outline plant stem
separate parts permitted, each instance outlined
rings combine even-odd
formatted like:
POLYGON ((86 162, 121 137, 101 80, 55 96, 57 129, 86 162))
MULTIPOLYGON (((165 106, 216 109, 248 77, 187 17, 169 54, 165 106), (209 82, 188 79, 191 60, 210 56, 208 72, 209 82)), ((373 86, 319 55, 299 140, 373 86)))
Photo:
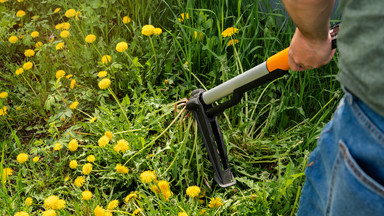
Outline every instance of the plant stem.
POLYGON ((142 80, 140 76, 140 71, 138 67, 127 52, 124 52, 125 54, 129 59, 135 67, 136 69, 136 74, 137 72, 136 77, 139 81, 141 85, 142 84, 142 80))
POLYGON ((132 125, 128 118, 126 113, 123 108, 117 97, 111 89, 112 88, 108 87, 108 90, 114 98, 115 100, 118 104, 125 117, 126 120, 130 128, 132 125))
POLYGON ((37 98, 37 95, 33 88, 24 76, 23 74, 22 76, 31 89, 37 98))
POLYGON ((152 41, 152 37, 150 35, 149 37, 151 45, 154 55, 156 67, 156 74, 158 69, 158 64, 156 54, 156 50, 155 52, 154 46, 152 41))
POLYGON ((186 108, 187 107, 183 107, 183 108, 175 118, 165 130, 161 133, 154 139, 149 143, 142 148, 142 149, 137 152, 127 160, 124 164, 125 165, 136 156, 143 151, 149 147, 150 147, 154 144, 156 140, 160 138, 161 136, 165 134, 165 132, 169 130, 169 129, 176 121, 181 115, 186 108))
MULTIPOLYGON (((242 65, 242 64, 238 55, 237 50, 235 46, 234 40, 231 35, 231 37, 232 45, 234 49, 235 57, 236 59, 242 75, 243 72, 244 74, 244 71, 242 65)), ((249 93, 245 92, 244 97, 245 97, 244 99, 246 103, 245 104, 245 114, 246 120, 245 118, 246 122, 248 118, 248 102, 247 104, 248 98, 248 94, 249 93)))

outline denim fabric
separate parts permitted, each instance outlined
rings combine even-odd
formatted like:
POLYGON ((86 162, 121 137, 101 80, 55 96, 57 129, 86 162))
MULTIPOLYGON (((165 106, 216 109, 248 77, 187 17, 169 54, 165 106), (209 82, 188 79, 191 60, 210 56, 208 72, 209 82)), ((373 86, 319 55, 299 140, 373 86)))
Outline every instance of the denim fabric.
POLYGON ((334 114, 333 118, 324 128, 320 136, 317 147, 310 156, 308 165, 306 169, 306 181, 303 188, 298 213, 297 215, 310 216, 324 215, 335 216, 371 216, 384 216, 384 117, 376 113, 366 105, 359 99, 345 90, 345 94, 334 114))

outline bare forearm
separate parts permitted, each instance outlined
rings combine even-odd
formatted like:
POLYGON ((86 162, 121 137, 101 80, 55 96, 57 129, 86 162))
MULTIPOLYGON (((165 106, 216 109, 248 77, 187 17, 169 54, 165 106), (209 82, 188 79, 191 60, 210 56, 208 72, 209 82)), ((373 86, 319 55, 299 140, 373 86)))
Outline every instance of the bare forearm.
POLYGON ((329 26, 329 22, 330 16, 332 12, 335 0, 282 0, 289 14, 293 21, 299 29, 303 36, 311 40, 326 40, 328 36, 329 26))

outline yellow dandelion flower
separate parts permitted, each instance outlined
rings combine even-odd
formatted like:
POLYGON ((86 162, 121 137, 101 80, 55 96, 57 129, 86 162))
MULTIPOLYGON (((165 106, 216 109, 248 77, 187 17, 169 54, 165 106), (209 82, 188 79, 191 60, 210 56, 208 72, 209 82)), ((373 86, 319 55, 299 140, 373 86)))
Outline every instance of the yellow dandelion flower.
POLYGON ((65 77, 68 79, 69 79, 73 77, 73 76, 74 75, 70 74, 65 77))
POLYGON ((71 25, 69 24, 71 23, 65 22, 63 23, 61 23, 60 30, 69 30, 71 25))
POLYGON ((119 203, 119 201, 118 200, 114 200, 110 202, 109 203, 107 207, 107 210, 113 210, 118 207, 119 203))
POLYGON ((58 13, 61 9, 62 8, 56 8, 54 11, 54 13, 58 13))
POLYGON ((85 175, 89 175, 91 172, 93 168, 93 165, 90 163, 86 163, 83 167, 82 169, 82 173, 85 175))
POLYGON ((156 176, 155 171, 153 171, 147 170, 149 171, 144 171, 144 172, 140 174, 140 178, 143 183, 149 183, 156 180, 156 176))
POLYGON ((230 37, 236 33, 240 32, 239 31, 239 29, 232 27, 230 27, 226 29, 222 32, 221 36, 222 34, 222 37, 230 37))
POLYGON ((56 209, 59 210, 64 208, 66 203, 63 199, 59 199, 56 204, 56 209))
POLYGON ((56 144, 55 142, 53 149, 54 151, 58 151, 61 150, 62 146, 61 144, 57 142, 56 144))
POLYGON ((162 29, 160 28, 155 28, 153 31, 153 32, 155 35, 159 35, 162 34, 162 29))
POLYGON ((95 161, 95 156, 94 155, 90 155, 88 156, 87 157, 87 161, 91 163, 95 161))
POLYGON ((165 190, 167 191, 162 192, 162 194, 166 201, 170 200, 169 199, 169 197, 171 197, 173 193, 169 190, 165 190))
POLYGON ((75 79, 71 79, 70 86, 71 89, 74 89, 76 82, 76 80, 75 79))
POLYGON ((25 200, 25 202, 24 202, 27 207, 31 206, 33 202, 33 199, 31 197, 27 197, 25 200))
POLYGON ((74 150, 75 152, 78 148, 78 141, 76 139, 72 139, 69 143, 68 145, 68 149, 73 152, 74 150))
POLYGON ((7 178, 11 175, 13 174, 13 170, 10 168, 3 168, 3 175, 0 175, 0 179, 2 179, 2 182, 5 183, 6 183, 7 178))
POLYGON ((158 185, 161 192, 163 192, 169 190, 169 183, 167 181, 163 180, 162 180, 160 181, 159 181, 158 185))
POLYGON ((68 18, 72 18, 72 17, 76 16, 76 10, 74 9, 69 9, 65 12, 65 16, 68 18))
POLYGON ((76 169, 78 164, 76 160, 71 160, 69 164, 69 167, 72 169, 76 169))
POLYGON ((92 192, 91 192, 88 190, 84 191, 82 193, 82 200, 90 200, 91 199, 93 195, 92 192))
POLYGON ((238 41, 240 40, 235 39, 231 39, 228 43, 227 45, 228 47, 232 45, 232 46, 240 42, 238 41))
POLYGON ((256 194, 251 194, 250 198, 253 200, 257 200, 255 199, 259 196, 256 194))
POLYGON ((12 37, 9 37, 8 41, 13 44, 17 42, 18 40, 19 39, 15 36, 10 36, 12 37))
POLYGON ((172 194, 171 190, 170 192, 170 187, 169 182, 168 182, 164 180, 158 182, 158 186, 161 192, 165 199, 166 200, 170 199, 169 198, 172 194))
POLYGON ((139 208, 135 210, 134 210, 132 214, 135 215, 139 214, 139 213, 143 211, 141 210, 143 209, 139 208))
POLYGON ((64 42, 61 42, 57 44, 55 48, 56 50, 60 50, 63 49, 64 45, 64 42))
POLYGON ((48 210, 47 210, 43 212, 42 211, 42 216, 57 216, 56 212, 54 211, 56 210, 50 209, 48 210))
POLYGON ((204 37, 204 34, 203 33, 199 33, 196 31, 194 31, 194 38, 200 40, 204 37), (199 34, 199 38, 198 36, 199 34))
POLYGON ((14 216, 29 216, 29 214, 27 212, 23 211, 19 212, 16 212, 14 216))
POLYGON ((108 137, 109 141, 112 140, 113 136, 112 132, 110 131, 106 131, 104 135, 107 137, 108 137))
POLYGON ((202 209, 199 211, 199 215, 206 215, 207 213, 206 209, 202 209))
POLYGON ((34 38, 35 38, 39 36, 39 32, 38 31, 34 31, 31 33, 31 37, 34 38))
POLYGON ((89 122, 92 123, 96 121, 97 119, 98 118, 94 117, 92 119, 91 118, 89 122))
POLYGON ((25 50, 24 54, 26 58, 27 57, 33 57, 35 55, 35 51, 31 49, 27 49, 29 50, 25 50))
POLYGON ((55 29, 59 30, 63 30, 62 27, 62 23, 57 24, 55 25, 55 29))
POLYGON ((23 73, 24 71, 24 69, 22 68, 18 68, 15 72, 16 75, 19 75, 23 73))
POLYGON ((94 34, 90 34, 86 36, 85 41, 88 43, 92 43, 96 40, 96 36, 94 34))
POLYGON ((39 157, 37 156, 36 155, 33 159, 34 164, 35 163, 39 161, 39 157))
POLYGON ((98 72, 98 75, 96 75, 100 78, 106 77, 108 73, 107 71, 102 71, 98 72))
POLYGON ((48 197, 44 200, 44 205, 46 209, 56 209, 57 203, 59 201, 59 197, 55 195, 52 195, 48 197))
POLYGON ((182 13, 180 14, 182 19, 184 20, 185 19, 189 19, 189 13, 182 13))
POLYGON ((10 168, 3 168, 3 175, 8 177, 9 176, 13 174, 13 170, 10 168))
POLYGON ((70 105, 70 109, 75 110, 79 104, 79 103, 80 102, 76 101, 74 102, 70 105))
POLYGON ((19 35, 19 37, 18 35, 19 39, 23 39, 24 37, 24 35, 19 35))
POLYGON ((127 16, 124 16, 122 21, 123 21, 124 24, 129 24, 127 23, 131 22, 131 18, 127 16))
POLYGON ((20 10, 18 12, 17 10, 16 16, 21 18, 21 17, 25 16, 26 13, 24 12, 26 11, 20 10))
POLYGON ((60 35, 61 38, 66 38, 70 36, 70 32, 66 30, 65 30, 61 32, 60 35))
POLYGON ((187 196, 194 198, 199 196, 200 192, 201 192, 200 187, 196 186, 191 186, 187 188, 186 191, 187 196))
POLYGON ((220 207, 223 203, 221 199, 222 198, 216 197, 214 198, 212 198, 208 206, 210 208, 216 208, 220 207))
POLYGON ((144 25, 142 28, 142 34, 146 36, 152 36, 150 35, 154 34, 154 29, 156 28, 152 25, 144 25))
POLYGON ((8 0, 0 0, 0 3, 4 3, 8 0))
POLYGON ((35 48, 38 49, 41 47, 42 47, 43 43, 39 41, 35 43, 35 48))
POLYGON ((128 150, 130 149, 129 145, 127 141, 123 139, 121 139, 121 141, 120 139, 114 147, 114 149, 117 153, 121 152, 124 153, 128 150))
POLYGON ((29 157, 28 154, 24 153, 20 153, 17 157, 17 161, 22 164, 23 163, 27 162, 29 157))
POLYGON ((130 200, 134 199, 137 199, 138 196, 137 195, 138 192, 136 190, 135 192, 131 192, 129 195, 128 194, 124 200, 127 204, 130 200))
POLYGON ((4 99, 8 97, 8 93, 4 91, 0 93, 0 98, 3 99, 4 99))
POLYGON ((98 141, 98 145, 101 147, 105 147, 109 142, 109 138, 106 136, 102 136, 98 141))
POLYGON ((101 61, 103 64, 107 64, 111 62, 111 56, 109 55, 104 55, 103 57, 102 55, 101 61))
POLYGON ((56 73, 56 78, 58 79, 64 77, 66 73, 64 70, 58 70, 56 73))
POLYGON ((19 2, 23 2, 23 0, 16 0, 19 2))
POLYGON ((111 80, 107 78, 105 78, 101 80, 98 84, 99 88, 101 89, 105 89, 109 87, 111 83, 111 80))
POLYGON ((178 216, 187 216, 189 215, 185 212, 180 212, 179 211, 178 216))
POLYGON ((95 216, 104 216, 105 212, 105 209, 102 207, 98 205, 97 205, 95 209, 94 208, 94 212, 95 216))
POLYGON ((126 166, 122 165, 120 163, 116 165, 116 169, 118 173, 125 174, 129 172, 129 170, 126 166))
POLYGON ((85 178, 81 176, 79 177, 77 177, 74 182, 74 184, 78 187, 79 187, 83 186, 85 182, 85 178))
POLYGON ((126 42, 119 42, 116 46, 116 50, 121 53, 122 51, 123 53, 126 49, 127 51, 128 45, 126 42))
POLYGON ((0 116, 5 116, 7 113, 7 107, 6 106, 2 106, 4 107, 0 109, 0 116))
POLYGON ((24 70, 28 70, 32 69, 33 65, 33 63, 31 62, 27 62, 23 64, 23 68, 24 70))

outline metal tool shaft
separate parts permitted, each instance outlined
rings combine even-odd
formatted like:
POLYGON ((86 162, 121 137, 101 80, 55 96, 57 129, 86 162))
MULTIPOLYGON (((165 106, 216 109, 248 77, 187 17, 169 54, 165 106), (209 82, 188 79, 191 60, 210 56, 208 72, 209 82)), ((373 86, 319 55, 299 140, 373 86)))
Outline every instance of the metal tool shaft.
POLYGON ((266 62, 264 62, 235 77, 211 89, 207 91, 202 94, 202 99, 204 103, 208 105, 220 99, 233 93, 234 90, 251 82, 259 78, 268 74, 269 72, 267 68, 266 62))

